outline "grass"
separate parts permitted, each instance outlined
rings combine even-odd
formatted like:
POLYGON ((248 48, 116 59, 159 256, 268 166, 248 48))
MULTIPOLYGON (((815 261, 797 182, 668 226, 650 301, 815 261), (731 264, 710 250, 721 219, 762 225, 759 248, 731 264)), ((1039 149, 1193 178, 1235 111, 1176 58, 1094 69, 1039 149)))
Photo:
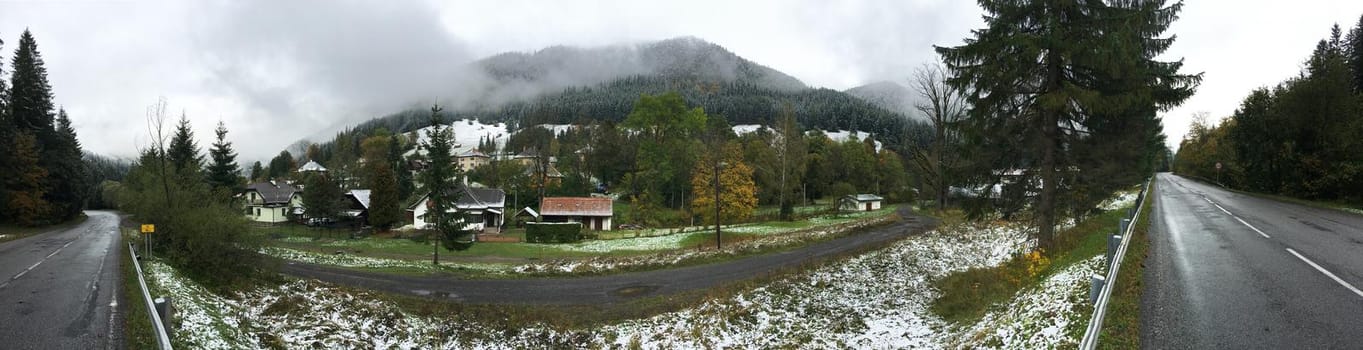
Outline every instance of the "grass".
POLYGON ((76 218, 69 221, 53 225, 45 226, 31 227, 8 224, 0 224, 0 242, 5 242, 20 239, 26 237, 53 231, 74 227, 84 222, 88 217, 82 213, 76 218))
POLYGON ((151 349, 156 348, 156 341, 151 323, 141 293, 136 270, 133 265, 132 260, 126 249, 126 240, 130 234, 136 235, 125 229, 119 244, 120 266, 122 277, 122 283, 119 289, 119 300, 123 301, 118 310, 124 320, 124 347, 128 349, 151 349))
MULTIPOLYGON (((487 243, 475 244, 465 251, 441 251, 441 258, 453 261, 499 263, 524 263, 538 260, 641 256, 662 252, 695 249, 714 245, 713 230, 698 228, 693 231, 657 236, 642 235, 639 231, 614 232, 608 231, 599 234, 614 239, 592 240, 569 244, 501 243, 487 243)), ((349 239, 350 230, 321 229, 295 225, 253 227, 254 234, 266 236, 269 245, 309 252, 331 254, 340 251, 344 253, 376 258, 425 261, 431 258, 433 244, 412 239, 380 236, 349 239)), ((836 218, 820 218, 790 222, 771 222, 724 228, 723 238, 726 243, 754 239, 769 235, 786 233, 816 227, 836 225, 895 212, 895 206, 888 206, 880 211, 846 214, 836 218)), ((523 230, 506 233, 514 236, 523 230)))
POLYGON ((1120 209, 1090 217, 1068 229, 1058 232, 1055 238, 1055 251, 1042 254, 1027 254, 1019 255, 999 266, 986 268, 976 268, 958 272, 934 282, 942 294, 929 306, 932 311, 947 321, 959 324, 972 324, 980 320, 990 307, 1009 300, 1020 290, 1036 285, 1054 273, 1076 263, 1102 253, 1106 250, 1107 238, 1117 227, 1128 210, 1120 209))
MULTIPOLYGON (((1148 237, 1149 224, 1153 205, 1152 201, 1146 201, 1141 208, 1140 218, 1135 225, 1130 242, 1110 298, 1104 324, 1099 335, 1098 347, 1108 349, 1133 349, 1140 348, 1140 328, 1141 302, 1143 290, 1144 263, 1150 244, 1148 237)), ((1152 182, 1149 193, 1154 193, 1155 186, 1152 182)))

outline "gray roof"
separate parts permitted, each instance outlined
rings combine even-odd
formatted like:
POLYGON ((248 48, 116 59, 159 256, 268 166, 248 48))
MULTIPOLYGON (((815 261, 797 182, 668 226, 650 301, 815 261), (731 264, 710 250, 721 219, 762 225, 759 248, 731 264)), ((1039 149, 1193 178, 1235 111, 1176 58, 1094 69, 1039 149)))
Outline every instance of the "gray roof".
MULTIPOLYGON (((506 194, 502 189, 480 188, 470 187, 461 184, 454 188, 462 189, 463 193, 457 202, 456 207, 460 209, 475 209, 498 208, 504 207, 506 194)), ((422 196, 414 203, 408 206, 409 209, 413 209, 426 201, 429 194, 422 196)), ((453 188, 448 191, 453 191, 453 188)))
POLYGON ((858 194, 854 195, 849 195, 848 197, 859 202, 883 201, 883 198, 879 196, 871 194, 858 194))
POLYGON ((257 191, 261 196, 265 204, 277 204, 288 203, 294 193, 301 193, 302 190, 286 183, 280 182, 271 181, 267 182, 259 182, 248 185, 245 191, 257 191))

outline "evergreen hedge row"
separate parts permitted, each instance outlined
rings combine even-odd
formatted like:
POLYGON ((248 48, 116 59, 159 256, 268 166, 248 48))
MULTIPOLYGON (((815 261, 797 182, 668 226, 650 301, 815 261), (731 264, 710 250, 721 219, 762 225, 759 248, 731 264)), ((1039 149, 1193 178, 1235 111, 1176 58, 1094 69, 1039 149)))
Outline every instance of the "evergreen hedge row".
POLYGON ((530 243, 571 243, 580 241, 582 238, 582 225, 579 223, 526 223, 526 241, 530 243))

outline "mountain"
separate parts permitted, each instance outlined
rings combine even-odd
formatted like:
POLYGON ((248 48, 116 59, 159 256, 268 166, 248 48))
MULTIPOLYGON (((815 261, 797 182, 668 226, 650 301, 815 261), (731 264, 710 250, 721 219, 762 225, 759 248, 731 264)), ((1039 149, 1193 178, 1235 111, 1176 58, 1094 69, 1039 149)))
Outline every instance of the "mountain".
POLYGON ((914 95, 913 91, 897 83, 889 81, 880 81, 852 88, 843 92, 890 111, 899 113, 908 117, 918 119, 924 118, 914 109, 913 102, 914 95))
MULTIPOLYGON (((586 123, 592 121, 620 122, 626 117, 641 94, 659 94, 672 91, 680 93, 689 105, 702 107, 710 115, 724 118, 731 124, 771 124, 782 108, 789 106, 805 129, 865 131, 894 149, 908 142, 925 144, 926 124, 904 117, 902 110, 890 110, 841 91, 809 87, 792 76, 743 58, 720 46, 697 38, 685 37, 655 42, 590 48, 554 46, 531 53, 503 53, 474 62, 474 67, 487 76, 476 89, 476 96, 462 96, 471 102, 446 106, 447 119, 475 119, 487 124, 505 122, 511 131, 530 125, 586 123)), ((362 123, 350 132, 362 133, 383 128, 397 132, 406 132, 430 125, 425 109, 412 109, 362 123)))
POLYGON ((590 86, 632 76, 660 76, 681 79, 752 84, 786 92, 807 89, 807 86, 794 77, 742 58, 720 46, 694 37, 682 37, 662 41, 629 45, 617 45, 593 48, 580 48, 564 46, 554 46, 531 53, 502 53, 474 63, 505 88, 516 89, 518 85, 532 85, 564 88, 574 86, 590 86))

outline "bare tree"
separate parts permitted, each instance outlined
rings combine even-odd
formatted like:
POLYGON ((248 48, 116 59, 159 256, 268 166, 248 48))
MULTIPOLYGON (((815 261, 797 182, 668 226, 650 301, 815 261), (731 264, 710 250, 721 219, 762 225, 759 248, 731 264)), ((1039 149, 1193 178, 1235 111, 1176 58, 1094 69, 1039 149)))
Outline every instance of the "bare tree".
POLYGON ((157 166, 164 193, 166 204, 168 208, 174 206, 166 170, 167 165, 165 161, 167 156, 165 148, 167 136, 164 128, 166 118, 167 100, 164 96, 159 98, 156 103, 147 107, 146 114, 148 132, 151 139, 152 144, 148 145, 149 151, 153 153, 158 162, 157 166))
POLYGON ((955 130, 955 125, 964 116, 966 108, 965 93, 945 82, 949 77, 945 68, 940 63, 928 63, 916 69, 912 79, 912 86, 917 92, 918 99, 913 106, 922 113, 933 123, 935 133, 931 150, 925 151, 920 149, 912 152, 915 164, 921 170, 936 193, 939 209, 945 208, 947 193, 951 180, 949 173, 956 165, 959 157, 949 157, 952 146, 958 138, 958 134, 955 130))

